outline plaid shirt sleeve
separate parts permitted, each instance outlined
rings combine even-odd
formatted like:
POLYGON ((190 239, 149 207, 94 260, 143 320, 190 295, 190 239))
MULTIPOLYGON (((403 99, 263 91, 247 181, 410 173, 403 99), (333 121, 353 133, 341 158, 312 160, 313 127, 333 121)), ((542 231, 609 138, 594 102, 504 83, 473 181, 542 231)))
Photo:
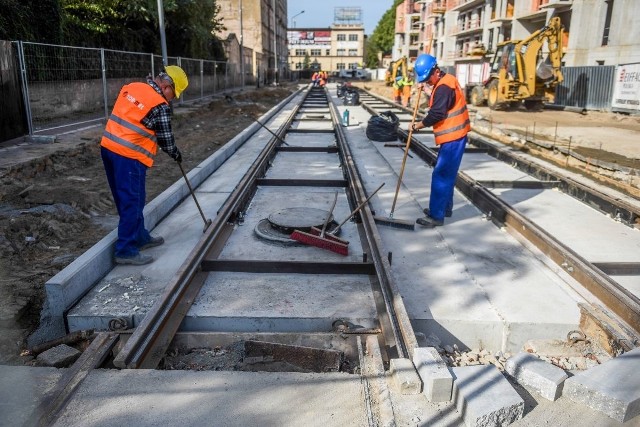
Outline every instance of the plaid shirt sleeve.
MULTIPOLYGON (((158 145, 164 151, 170 156, 173 157, 179 149, 176 146, 171 124, 171 109, 169 105, 163 103, 153 108, 141 121, 144 126, 155 131, 158 145)), ((155 83, 155 82, 147 80, 148 82, 158 93, 162 93, 155 83)))

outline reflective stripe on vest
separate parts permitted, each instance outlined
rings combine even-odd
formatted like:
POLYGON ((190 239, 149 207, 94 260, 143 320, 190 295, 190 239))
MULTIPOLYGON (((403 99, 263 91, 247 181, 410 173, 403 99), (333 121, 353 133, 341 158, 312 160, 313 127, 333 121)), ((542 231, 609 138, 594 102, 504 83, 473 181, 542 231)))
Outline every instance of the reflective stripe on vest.
MULTIPOLYGON (((434 88, 434 92, 439 85, 443 84, 453 89, 455 93, 455 102, 453 107, 448 111, 445 119, 437 123, 433 126, 435 141, 437 145, 459 139, 465 136, 470 130, 470 121, 465 98, 456 78, 446 73, 438 82, 434 88)), ((433 96, 430 101, 429 106, 431 107, 433 100, 433 96)))
POLYGON ((153 158, 157 151, 157 141, 155 131, 144 127, 141 123, 142 119, 154 108, 163 103, 167 103, 166 99, 159 94, 148 83, 132 83, 123 87, 114 106, 113 111, 106 125, 101 142, 101 146, 125 157, 137 160, 150 168, 153 164, 153 158))

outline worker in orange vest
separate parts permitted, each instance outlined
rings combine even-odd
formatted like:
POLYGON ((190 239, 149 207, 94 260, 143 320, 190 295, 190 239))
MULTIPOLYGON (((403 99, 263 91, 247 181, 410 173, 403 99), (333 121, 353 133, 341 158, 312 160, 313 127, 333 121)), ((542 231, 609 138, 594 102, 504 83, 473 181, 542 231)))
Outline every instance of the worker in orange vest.
POLYGON ((426 127, 432 126, 436 144, 439 148, 435 165, 432 172, 431 187, 429 199, 429 208, 424 209, 425 217, 417 219, 417 223, 428 228, 444 225, 444 218, 452 215, 454 187, 470 129, 470 121, 464 94, 455 76, 445 73, 438 67, 436 58, 428 54, 422 54, 416 59, 415 66, 416 80, 420 85, 420 89, 430 94, 428 114, 420 121, 412 124, 412 131, 416 132, 426 127))
POLYGON ((145 205, 145 182, 147 169, 152 167, 158 146, 178 163, 182 162, 182 155, 176 145, 171 125, 171 108, 169 104, 174 98, 178 98, 188 85, 188 79, 183 69, 178 66, 168 66, 154 78, 148 76, 146 82, 133 82, 122 87, 106 125, 101 142, 101 155, 110 188, 119 214, 118 235, 115 247, 115 263, 141 265, 154 261, 152 257, 139 251, 165 243, 163 237, 152 237, 144 224, 143 209, 145 205))
POLYGON ((317 71, 313 73, 312 78, 312 83, 314 87, 319 85, 319 74, 317 71))

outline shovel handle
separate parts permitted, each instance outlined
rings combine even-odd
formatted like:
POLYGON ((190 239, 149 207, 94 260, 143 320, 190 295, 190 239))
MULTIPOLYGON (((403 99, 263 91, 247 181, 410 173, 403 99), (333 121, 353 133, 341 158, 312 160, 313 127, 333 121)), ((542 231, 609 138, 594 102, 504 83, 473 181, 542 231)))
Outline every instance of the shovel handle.
POLYGON ((339 192, 336 192, 334 198, 331 208, 323 225, 320 236, 322 238, 324 238, 325 232, 328 224, 331 217, 337 201, 338 193, 339 192))

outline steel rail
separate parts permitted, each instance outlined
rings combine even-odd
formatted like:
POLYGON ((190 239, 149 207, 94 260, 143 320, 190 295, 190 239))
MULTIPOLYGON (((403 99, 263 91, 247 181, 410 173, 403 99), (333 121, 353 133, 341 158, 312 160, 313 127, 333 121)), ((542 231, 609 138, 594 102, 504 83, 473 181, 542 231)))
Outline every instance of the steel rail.
MULTIPOLYGON (((392 276, 390 263, 387 257, 382 255, 383 244, 374 221, 372 213, 369 206, 365 204, 360 213, 366 240, 370 249, 377 276, 389 319, 391 331, 383 330, 387 344, 395 343, 395 350, 398 358, 412 358, 414 349, 418 347, 417 340, 402 298, 398 288, 392 276)), ((354 194, 356 206, 368 198, 358 170, 346 139, 335 103, 331 101, 330 110, 335 126, 335 131, 343 158, 342 162, 346 166, 344 170, 354 194)))
MULTIPOLYGON (((257 179, 262 176, 269 166, 271 158, 275 155, 278 140, 275 136, 270 139, 244 176, 221 207, 212 223, 187 257, 167 286, 164 293, 145 316, 114 360, 114 365, 119 368, 152 369, 156 367, 166 352, 167 348, 203 284, 206 273, 202 271, 202 262, 208 254, 221 250, 222 241, 226 241, 233 228, 233 223, 241 217, 245 206, 255 192, 257 179)), ((281 139, 284 135, 284 131, 289 128, 302 103, 296 105, 276 133, 281 139)), ((310 91, 306 91, 305 98, 309 95, 310 91)), ((287 103, 283 103, 282 110, 287 103)))

